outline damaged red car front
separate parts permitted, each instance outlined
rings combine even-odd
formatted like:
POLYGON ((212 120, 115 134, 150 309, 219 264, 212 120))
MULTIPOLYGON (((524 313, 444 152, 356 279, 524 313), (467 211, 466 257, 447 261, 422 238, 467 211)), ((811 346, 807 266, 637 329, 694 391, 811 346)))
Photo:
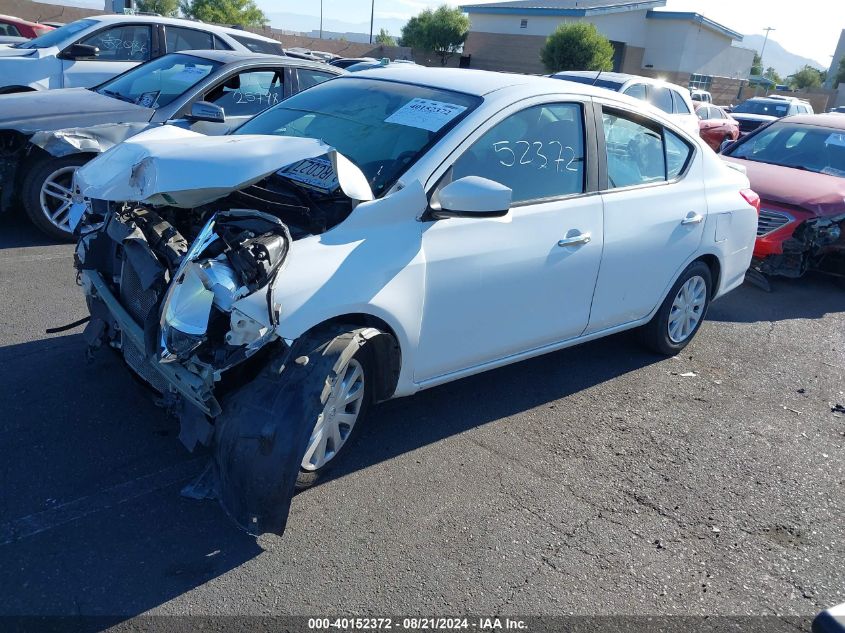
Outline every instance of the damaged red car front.
POLYGON ((743 165, 754 189, 761 197, 761 208, 752 267, 763 274, 798 278, 810 269, 845 276, 845 120, 837 115, 823 114, 784 118, 730 146, 724 153, 727 161, 743 165))

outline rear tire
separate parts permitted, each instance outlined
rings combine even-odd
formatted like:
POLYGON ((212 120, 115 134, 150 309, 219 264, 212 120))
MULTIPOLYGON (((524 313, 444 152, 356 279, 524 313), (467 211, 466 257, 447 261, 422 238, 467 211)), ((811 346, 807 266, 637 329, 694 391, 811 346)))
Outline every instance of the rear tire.
POLYGON ((703 261, 695 261, 687 267, 670 290, 665 299, 651 321, 640 329, 641 340, 649 349, 661 355, 674 356, 681 352, 694 337, 704 320, 712 295, 712 275, 709 267, 703 261))
POLYGON ((54 239, 65 241, 74 241, 74 236, 68 224, 69 210, 71 202, 71 186, 73 175, 77 169, 87 163, 91 158, 87 155, 75 154, 59 158, 50 157, 39 160, 31 166, 22 184, 22 202, 27 215, 35 226, 54 239))

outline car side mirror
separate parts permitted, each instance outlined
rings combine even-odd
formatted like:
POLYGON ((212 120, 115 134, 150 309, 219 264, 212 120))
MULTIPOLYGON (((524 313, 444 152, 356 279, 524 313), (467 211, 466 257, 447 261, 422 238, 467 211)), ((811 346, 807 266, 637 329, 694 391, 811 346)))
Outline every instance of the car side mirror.
POLYGON ((221 106, 205 101, 198 101, 192 105, 190 114, 188 118, 192 121, 204 121, 214 123, 225 123, 225 111, 221 106))
POLYGON ((720 145, 719 149, 719 153, 722 154, 728 147, 734 143, 734 141, 730 140, 724 140, 720 145))
POLYGON ((512 190, 504 185, 494 181, 478 176, 466 176, 450 183, 440 190, 438 196, 440 209, 431 209, 430 216, 435 219, 460 218, 489 218, 505 216, 509 211, 512 200, 512 190))
POLYGON ((76 43, 72 45, 61 54, 63 58, 71 60, 89 58, 95 58, 99 56, 100 50, 97 46, 76 43))

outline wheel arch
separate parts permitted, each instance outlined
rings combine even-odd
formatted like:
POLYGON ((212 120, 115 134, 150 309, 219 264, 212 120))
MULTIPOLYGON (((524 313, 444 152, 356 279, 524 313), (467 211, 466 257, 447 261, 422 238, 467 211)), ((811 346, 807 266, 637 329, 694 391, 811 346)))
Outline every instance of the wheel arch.
POLYGON ((19 93, 28 92, 35 92, 38 90, 30 86, 20 85, 16 85, 12 86, 7 86, 0 89, 0 95, 19 93))
POLYGON ((396 390, 402 365, 402 352, 400 338, 394 328, 385 320, 372 314, 358 312, 338 315, 327 319, 309 328, 299 338, 321 331, 337 331, 346 327, 368 328, 376 331, 368 333, 367 339, 372 346, 374 357, 375 384, 374 401, 379 402, 390 399, 396 390))
POLYGON ((712 300, 718 293, 721 281, 721 275, 722 269, 720 260, 715 254, 707 253, 698 257, 695 261, 701 261, 707 265, 710 270, 712 285, 710 291, 710 299, 712 300))

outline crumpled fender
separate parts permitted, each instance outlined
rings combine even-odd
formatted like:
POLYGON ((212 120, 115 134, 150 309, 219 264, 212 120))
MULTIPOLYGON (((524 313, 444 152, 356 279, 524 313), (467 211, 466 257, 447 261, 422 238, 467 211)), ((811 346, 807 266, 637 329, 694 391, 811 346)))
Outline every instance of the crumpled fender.
POLYGON ((196 482, 199 489, 208 484, 207 492, 198 494, 190 487, 182 493, 194 497, 217 497, 222 507, 239 526, 251 534, 274 533, 283 535, 296 487, 296 481, 314 425, 331 388, 325 377, 333 375, 369 340, 384 335, 373 327, 357 329, 339 356, 322 354, 322 344, 349 331, 349 326, 339 325, 307 334, 270 362, 261 374, 232 397, 215 423, 216 436, 213 465, 210 473, 204 473, 203 478, 211 476, 213 482, 196 482))
POLYGON ((141 133, 116 146, 87 164, 77 172, 76 183, 84 197, 93 199, 142 202, 148 204, 192 208, 206 204, 261 180, 279 169, 305 159, 328 155, 337 175, 340 188, 349 197, 358 201, 368 201, 374 198, 366 178, 359 168, 329 145, 311 138, 252 135, 207 136, 173 126, 161 126, 141 133))
POLYGON ((40 131, 33 134, 29 140, 31 144, 44 150, 53 156, 60 157, 77 153, 102 153, 122 142, 128 138, 145 130, 151 124, 144 122, 106 124, 81 128, 70 128, 52 131, 40 131))

